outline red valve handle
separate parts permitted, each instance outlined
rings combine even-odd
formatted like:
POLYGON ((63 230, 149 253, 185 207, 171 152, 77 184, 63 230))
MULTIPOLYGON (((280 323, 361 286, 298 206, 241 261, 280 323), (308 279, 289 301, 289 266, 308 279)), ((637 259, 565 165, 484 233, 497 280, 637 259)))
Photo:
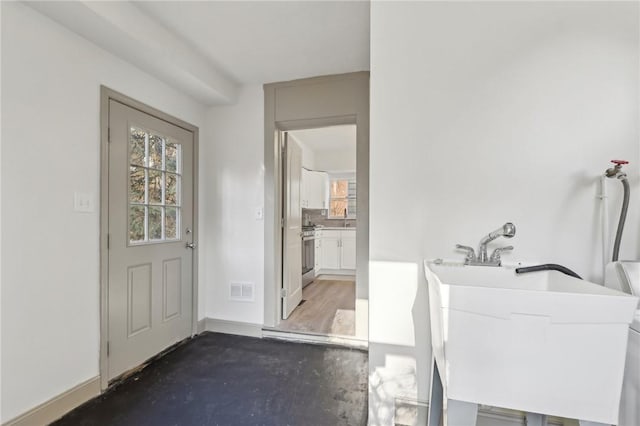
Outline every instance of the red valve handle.
POLYGON ((621 165, 628 164, 629 162, 625 160, 611 160, 611 162, 617 165, 621 165))

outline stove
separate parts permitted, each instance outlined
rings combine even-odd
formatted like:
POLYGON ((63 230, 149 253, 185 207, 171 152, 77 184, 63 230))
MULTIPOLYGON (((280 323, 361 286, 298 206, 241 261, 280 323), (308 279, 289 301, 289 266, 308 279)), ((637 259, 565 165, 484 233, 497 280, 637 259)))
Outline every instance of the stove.
POLYGON ((315 265, 315 226, 302 226, 302 286, 304 287, 312 282, 315 277, 315 273, 314 269, 315 265))
POLYGON ((306 237, 314 237, 315 235, 315 226, 303 226, 302 229, 302 235, 303 239, 306 237))

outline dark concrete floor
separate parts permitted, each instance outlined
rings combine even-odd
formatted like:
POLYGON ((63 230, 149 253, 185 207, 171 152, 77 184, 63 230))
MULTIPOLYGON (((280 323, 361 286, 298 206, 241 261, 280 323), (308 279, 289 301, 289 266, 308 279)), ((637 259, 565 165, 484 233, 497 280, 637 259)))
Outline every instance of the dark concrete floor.
POLYGON ((112 390, 79 407, 53 424, 58 426, 71 425, 134 425, 138 426, 189 425, 297 425, 306 426, 365 425, 367 421, 367 353, 358 350, 260 339, 214 333, 204 333, 156 361, 112 390))

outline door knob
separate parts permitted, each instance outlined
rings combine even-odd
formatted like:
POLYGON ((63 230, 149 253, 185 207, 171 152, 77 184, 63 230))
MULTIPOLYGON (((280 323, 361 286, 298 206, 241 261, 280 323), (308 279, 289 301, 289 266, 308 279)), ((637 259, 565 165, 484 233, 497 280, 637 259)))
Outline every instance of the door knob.
POLYGON ((187 242, 186 244, 186 248, 195 249, 196 247, 197 246, 193 243, 191 243, 187 242))

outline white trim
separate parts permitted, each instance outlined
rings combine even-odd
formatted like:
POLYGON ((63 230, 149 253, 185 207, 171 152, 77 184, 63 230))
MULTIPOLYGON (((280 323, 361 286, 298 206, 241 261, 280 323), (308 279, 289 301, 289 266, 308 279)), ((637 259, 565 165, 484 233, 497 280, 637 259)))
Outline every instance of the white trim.
MULTIPOLYGON (((484 424, 499 424, 504 425, 508 424, 514 426, 526 426, 526 413, 520 411, 503 408, 487 406, 479 404, 478 407, 478 419, 482 418, 490 420, 490 422, 481 422, 484 424)), ((426 419, 429 406, 429 402, 407 397, 398 396, 394 398, 394 411, 396 411, 398 405, 411 406, 415 408, 417 417, 423 417, 426 419), (421 416, 417 413, 422 410, 421 416)), ((577 420, 568 419, 552 416, 548 416, 547 421, 547 426, 578 426, 577 420)), ((400 426, 406 423, 396 423, 395 414, 394 415, 394 424, 400 426)))
POLYGON ((346 281, 355 282, 356 278, 355 274, 355 270, 350 274, 341 271, 348 271, 346 270, 337 270, 342 273, 331 274, 333 273, 322 273, 322 270, 318 270, 321 271, 316 275, 315 280, 331 280, 346 281))
POLYGON ((206 318, 204 318, 197 321, 196 332, 196 334, 199 334, 205 331, 206 331, 206 318))
POLYGON ((341 346, 358 349, 368 349, 368 340, 355 337, 336 335, 328 335, 316 333, 296 332, 286 331, 264 326, 260 324, 240 322, 209 318, 204 318, 198 322, 198 330, 200 333, 205 331, 244 336, 262 338, 267 338, 290 341, 316 344, 341 346))
POLYGON ((328 276, 335 276, 354 277, 354 281, 355 281, 356 271, 355 269, 320 269, 319 268, 317 276, 323 275, 328 276))
POLYGON ((4 426, 28 426, 49 424, 58 419, 70 411, 100 394, 100 377, 98 376, 81 383, 70 389, 33 408, 25 413, 5 423, 4 426))
POLYGON ((265 327, 262 331, 263 338, 275 339, 289 341, 315 344, 340 346, 358 349, 368 349, 368 341, 354 337, 333 335, 327 335, 312 333, 306 333, 286 331, 265 327))
POLYGON ((209 318, 204 318, 204 330, 206 331, 245 336, 262 338, 263 336, 261 324, 248 323, 209 318))

